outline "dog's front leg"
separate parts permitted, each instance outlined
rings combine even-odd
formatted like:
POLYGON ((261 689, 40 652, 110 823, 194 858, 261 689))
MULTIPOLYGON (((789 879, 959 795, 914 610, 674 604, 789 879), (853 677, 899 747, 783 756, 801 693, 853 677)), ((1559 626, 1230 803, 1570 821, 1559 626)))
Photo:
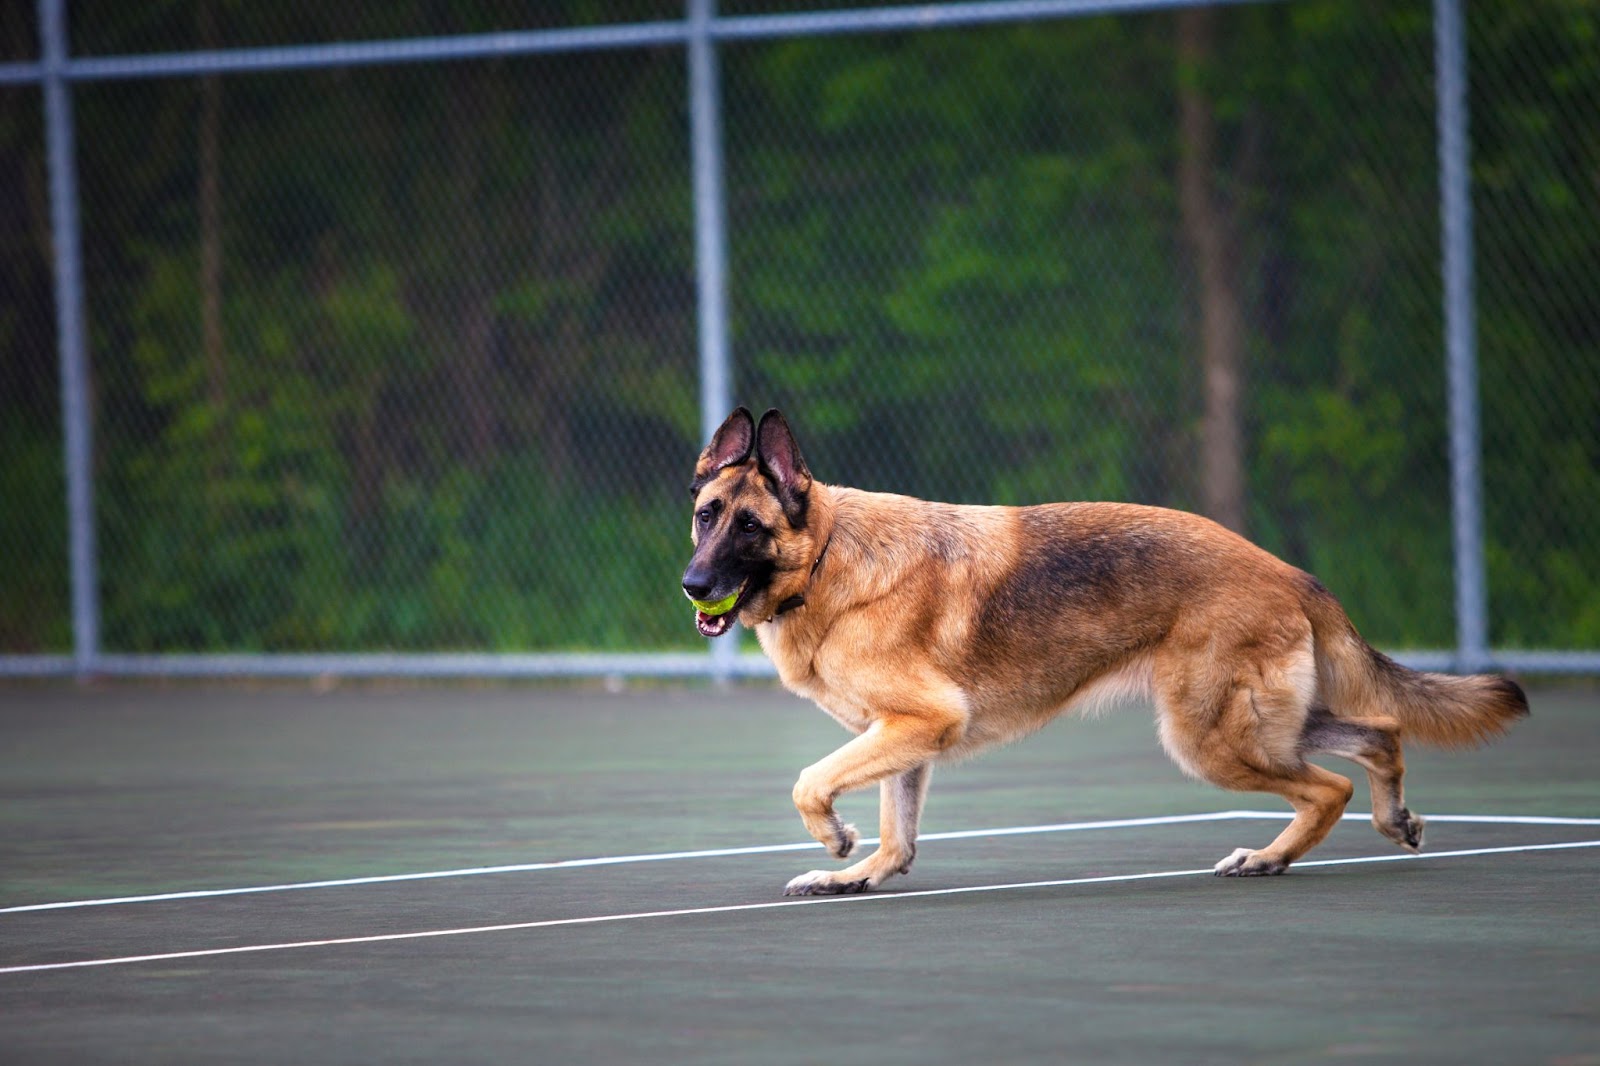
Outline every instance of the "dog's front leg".
POLYGON ((909 867, 914 855, 916 831, 934 757, 961 738, 965 721, 960 716, 920 715, 884 718, 826 758, 803 771, 794 789, 794 802, 808 831, 838 858, 848 857, 858 840, 855 828, 842 822, 832 806, 837 795, 880 781, 880 847, 861 862, 841 871, 812 871, 789 882, 785 895, 833 894, 865 891, 909 867))
POLYGON ((921 809, 931 775, 931 764, 924 764, 880 781, 880 839, 878 849, 861 861, 841 871, 814 870, 792 879, 785 889, 785 895, 795 896, 862 892, 874 888, 893 875, 908 872, 916 855, 916 840, 921 809))

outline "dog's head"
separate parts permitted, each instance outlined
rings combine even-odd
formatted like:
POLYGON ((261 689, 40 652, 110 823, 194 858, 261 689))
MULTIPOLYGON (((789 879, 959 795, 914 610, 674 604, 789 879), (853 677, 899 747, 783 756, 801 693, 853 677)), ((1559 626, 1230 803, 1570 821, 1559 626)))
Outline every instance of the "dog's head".
POLYGON ((694 498, 691 538, 695 548, 682 582, 686 595, 696 604, 696 626, 705 637, 723 636, 737 617, 750 625, 773 617, 783 603, 806 587, 817 546, 808 524, 813 480, 787 423, 777 410, 768 410, 757 423, 747 409, 740 406, 725 420, 697 461, 691 492, 694 498))

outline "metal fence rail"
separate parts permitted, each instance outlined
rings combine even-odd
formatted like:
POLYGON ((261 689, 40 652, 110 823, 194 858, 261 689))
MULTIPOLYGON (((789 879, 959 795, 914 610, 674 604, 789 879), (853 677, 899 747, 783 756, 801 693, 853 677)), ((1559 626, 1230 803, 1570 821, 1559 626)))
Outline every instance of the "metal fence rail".
MULTIPOLYGON (((71 606, 71 654, 0 654, 0 676, 145 675, 708 676, 722 678, 771 674, 765 660, 724 641, 710 652, 656 651, 498 653, 366 652, 128 652, 105 648, 101 612, 102 566, 97 533, 91 370, 74 100, 84 87, 99 83, 475 61, 647 49, 680 51, 687 75, 688 171, 691 182, 698 420, 703 441, 733 404, 736 362, 731 355, 727 173, 739 160, 725 158, 725 76, 718 57, 732 45, 827 35, 897 34, 1159 12, 1198 6, 1186 0, 1000 0, 797 13, 728 15, 716 13, 714 0, 689 0, 681 20, 337 43, 95 56, 71 54, 66 0, 38 0, 39 60, 0 63, 0 86, 37 88, 41 92, 48 178, 71 606)), ((1460 0, 1432 0, 1444 361, 1439 376, 1448 399, 1448 449, 1455 648, 1401 654, 1414 665, 1465 670, 1491 667, 1554 673, 1600 673, 1600 650, 1491 648, 1489 582, 1486 562, 1475 296, 1466 35, 1460 0)))

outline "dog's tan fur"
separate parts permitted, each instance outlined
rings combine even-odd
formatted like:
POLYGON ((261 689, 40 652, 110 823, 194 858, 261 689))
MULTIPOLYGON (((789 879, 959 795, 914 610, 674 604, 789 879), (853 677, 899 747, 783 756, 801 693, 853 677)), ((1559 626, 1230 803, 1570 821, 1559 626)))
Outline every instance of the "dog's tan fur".
POLYGON ((1316 751, 1351 758, 1369 772, 1376 828, 1406 848, 1420 846, 1422 821, 1403 805, 1401 738, 1461 746, 1495 735, 1528 710, 1517 685, 1495 676, 1454 677, 1410 671, 1370 648, 1317 580, 1207 519, 1175 510, 1115 503, 1066 503, 1021 508, 950 505, 814 482, 781 415, 769 411, 758 426, 743 407, 731 416, 696 464, 695 556, 685 577, 724 596, 745 576, 737 620, 753 628, 787 688, 814 701, 856 737, 801 773, 792 796, 807 830, 839 859, 851 854, 858 834, 833 811, 836 796, 879 784, 881 846, 843 871, 811 871, 788 884, 788 894, 863 891, 910 867, 931 764, 1024 736, 1061 714, 1132 696, 1154 699, 1162 746, 1186 773, 1225 788, 1281 794, 1296 810, 1289 826, 1263 850, 1240 849, 1216 865, 1220 875, 1278 874, 1322 840, 1340 817, 1353 790, 1349 780, 1306 761, 1316 751))

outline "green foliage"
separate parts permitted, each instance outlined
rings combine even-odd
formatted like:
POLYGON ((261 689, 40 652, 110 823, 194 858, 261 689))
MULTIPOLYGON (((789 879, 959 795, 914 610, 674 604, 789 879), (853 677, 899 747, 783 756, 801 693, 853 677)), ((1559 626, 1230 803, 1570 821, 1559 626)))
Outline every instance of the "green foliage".
POLYGON ((1498 639, 1511 646, 1597 646, 1600 642, 1600 556, 1595 529, 1600 528, 1600 306, 1594 298, 1600 238, 1600 129, 1591 120, 1600 97, 1600 8, 1592 3, 1553 2, 1528 5, 1493 5, 1474 24, 1481 42, 1473 54, 1483 73, 1473 92, 1478 233, 1489 578, 1498 639))
POLYGON ((61 442, 48 433, 33 431, 21 419, 0 419, 0 524, 0 545, 5 546, 0 569, 0 649, 23 652, 64 652, 70 649, 71 637, 68 603, 68 576, 65 496, 62 480, 61 442))
MULTIPOLYGON (((687 549, 683 486, 699 441, 692 215, 682 52, 656 49, 221 79, 220 232, 204 233, 198 81, 86 83, 76 90, 94 383, 105 643, 114 650, 621 649, 695 646, 677 580, 687 549), (221 301, 223 346, 207 351, 201 312, 209 294, 221 301), (204 239, 223 246, 221 278, 203 277, 204 239)), ((1324 578, 1375 642, 1443 647, 1453 640, 1430 10, 1427 2, 1300 0, 1226 9, 1213 62, 1177 69, 1171 14, 1053 21, 1024 26, 738 43, 722 50, 736 390, 744 402, 786 407, 821 478, 974 503, 1105 497, 1195 507, 1200 414, 1197 285, 1179 229, 1177 92, 1180 79, 1208 95, 1219 123, 1217 187, 1234 242, 1247 328, 1245 428, 1252 537, 1324 578)), ((1545 0, 1473 10, 1471 50, 1490 578, 1496 643, 1600 646, 1600 329, 1593 293, 1600 253, 1599 171, 1600 21, 1593 4, 1545 0)), ((21 205, 1 234, 0 371, 0 648, 61 650, 70 642, 47 248, 41 217, 42 153, 34 97, 0 95, 0 202, 21 205)), ((224 45, 518 28, 527 4, 253 5, 214 0, 224 45)), ((85 2, 74 8, 76 44, 88 52, 194 47, 193 4, 85 2)), ((667 16, 650 0, 540 5, 540 26, 667 16)))

